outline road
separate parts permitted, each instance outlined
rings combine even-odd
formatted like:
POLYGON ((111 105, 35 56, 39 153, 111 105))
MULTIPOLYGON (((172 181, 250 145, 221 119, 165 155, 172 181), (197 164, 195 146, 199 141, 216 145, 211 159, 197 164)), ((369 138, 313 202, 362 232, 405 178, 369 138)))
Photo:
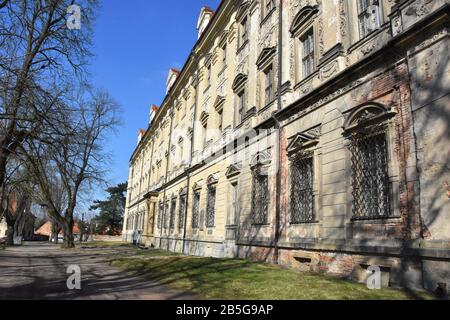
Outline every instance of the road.
POLYGON ((23 246, 8 248, 0 251, 0 300, 20 299, 33 300, 65 300, 69 299, 94 300, 193 300, 197 297, 188 292, 180 292, 148 280, 142 277, 131 274, 110 266, 107 259, 118 254, 131 254, 130 249, 124 248, 82 249, 76 249, 68 251, 62 250, 59 246, 46 243, 27 243, 23 246), (67 274, 67 268, 71 265, 78 265, 81 270, 81 290, 69 290, 66 285, 68 277, 72 274, 67 274))

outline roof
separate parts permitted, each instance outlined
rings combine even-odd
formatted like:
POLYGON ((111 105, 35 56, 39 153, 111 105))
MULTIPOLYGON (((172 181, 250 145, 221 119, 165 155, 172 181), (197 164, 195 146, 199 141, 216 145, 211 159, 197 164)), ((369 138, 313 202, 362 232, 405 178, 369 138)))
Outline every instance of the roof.
MULTIPOLYGON (((51 236, 51 227, 52 225, 50 221, 48 221, 35 232, 36 235, 45 236, 51 236)), ((80 234, 81 231, 78 224, 75 221, 73 229, 73 234, 80 234)), ((62 234, 62 232, 59 233, 62 234)))

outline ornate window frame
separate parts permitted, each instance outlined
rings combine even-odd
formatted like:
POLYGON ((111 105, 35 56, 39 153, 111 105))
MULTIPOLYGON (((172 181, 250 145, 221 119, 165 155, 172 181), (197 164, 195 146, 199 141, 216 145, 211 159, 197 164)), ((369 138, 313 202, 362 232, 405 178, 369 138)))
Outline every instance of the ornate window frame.
POLYGON ((241 124, 245 117, 248 107, 248 97, 247 86, 248 78, 246 74, 239 73, 235 78, 233 82, 232 88, 234 93, 235 93, 234 97, 234 126, 237 127, 241 124), (242 94, 244 101, 244 105, 241 111, 240 104, 242 94))
POLYGON ((312 76, 318 72, 318 66, 319 58, 318 54, 319 50, 319 25, 317 17, 319 13, 319 6, 305 6, 298 12, 291 23, 290 32, 295 42, 294 48, 295 56, 295 82, 296 84, 312 76), (312 29, 313 34, 314 56, 314 67, 312 73, 305 77, 303 69, 303 51, 302 38, 312 29))
POLYGON ((289 214, 289 225, 302 225, 319 223, 322 219, 322 211, 320 195, 321 179, 321 168, 322 156, 320 144, 321 126, 320 124, 310 129, 297 134, 292 137, 290 142, 287 147, 287 153, 289 161, 286 180, 287 180, 288 200, 287 211, 289 214), (292 194, 292 178, 295 162, 301 160, 310 158, 312 161, 312 202, 312 219, 307 219, 295 221, 293 219, 293 209, 291 200, 292 194))
POLYGON ((345 160, 346 176, 350 177, 347 181, 347 218, 354 223, 372 223, 376 221, 386 221, 399 220, 400 216, 399 203, 400 199, 399 190, 399 164, 395 152, 395 124, 394 119, 397 113, 394 109, 377 102, 367 102, 350 110, 344 115, 346 118, 343 128, 345 141, 344 142, 346 155, 345 160), (352 153, 350 149, 353 137, 357 134, 366 135, 375 130, 378 132, 384 132, 386 141, 387 173, 389 198, 390 214, 377 217, 355 217, 353 213, 353 184, 352 153))
POLYGON ((250 163, 250 167, 252 175, 251 214, 252 226, 259 226, 270 225, 271 217, 271 211, 272 199, 271 195, 273 191, 270 176, 270 170, 272 162, 270 151, 266 151, 260 152, 254 155, 250 163), (257 196, 255 188, 256 188, 256 183, 264 183, 266 190, 264 189, 265 195, 258 195, 267 198, 265 199, 256 199, 257 196), (264 200, 265 204, 262 209, 266 212, 261 212, 261 204, 264 200))
POLYGON ((249 40, 250 24, 250 17, 249 12, 250 4, 251 0, 245 0, 240 6, 237 12, 236 17, 236 21, 238 25, 238 44, 237 46, 239 51, 247 44, 249 40), (244 22, 245 24, 246 32, 247 34, 245 40, 243 37, 242 32, 243 34, 244 22))
POLYGON ((219 178, 217 174, 213 174, 208 177, 207 182, 207 196, 206 203, 207 201, 206 214, 206 228, 215 228, 216 212, 217 189, 219 178))

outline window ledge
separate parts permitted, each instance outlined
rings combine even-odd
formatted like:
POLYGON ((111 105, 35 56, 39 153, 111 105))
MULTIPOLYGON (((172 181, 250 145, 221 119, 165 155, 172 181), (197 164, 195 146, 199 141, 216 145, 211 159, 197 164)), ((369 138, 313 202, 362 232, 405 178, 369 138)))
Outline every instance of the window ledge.
POLYGON ((316 70, 307 77, 298 82, 294 87, 294 90, 296 90, 300 87, 305 84, 309 81, 311 80, 319 74, 319 71, 316 67, 316 70))
POLYGON ((359 218, 355 218, 355 217, 351 219, 351 222, 355 224, 380 224, 397 223, 401 223, 403 220, 401 216, 393 216, 391 217, 375 217, 359 218))
POLYGON ((245 47, 249 42, 248 38, 247 40, 245 40, 243 44, 239 47, 236 53, 239 54, 245 47))
POLYGON ((262 18, 260 25, 260 27, 264 25, 266 23, 276 10, 276 7, 273 8, 266 14, 264 18, 262 18))
POLYGON ((291 222, 290 221, 289 226, 296 226, 311 225, 315 225, 320 224, 320 221, 316 220, 312 221, 297 222, 293 223, 295 222, 291 222))
POLYGON ((377 29, 373 31, 367 35, 365 37, 361 38, 348 48, 348 53, 351 53, 365 44, 370 41, 378 35, 390 27, 390 23, 386 23, 382 25, 377 29))

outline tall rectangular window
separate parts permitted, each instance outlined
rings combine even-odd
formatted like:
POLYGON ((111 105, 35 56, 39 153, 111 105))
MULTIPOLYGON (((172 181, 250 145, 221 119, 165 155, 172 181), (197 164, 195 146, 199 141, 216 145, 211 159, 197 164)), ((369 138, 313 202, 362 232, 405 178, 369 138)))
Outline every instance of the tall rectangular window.
POLYGON ((200 196, 200 192, 195 192, 194 195, 193 200, 192 219, 192 228, 195 229, 199 228, 199 212, 200 196))
POLYGON ((207 125, 206 123, 203 127, 203 149, 205 149, 207 145, 208 134, 207 125))
POLYGON ((302 49, 302 62, 303 78, 305 78, 312 74, 314 71, 315 66, 314 59, 315 50, 314 49, 314 31, 312 27, 308 32, 303 35, 300 40, 301 41, 302 49))
POLYGON ((169 227, 169 223, 170 213, 169 209, 170 205, 169 201, 167 201, 165 206, 164 215, 164 229, 168 229, 169 227))
POLYGON ((294 160, 292 164, 291 175, 291 223, 305 223, 314 221, 314 195, 313 182, 314 178, 313 167, 313 160, 312 156, 307 158, 299 158, 294 160))
POLYGON ((367 36, 375 30, 379 28, 381 24, 380 17, 380 9, 379 0, 358 0, 358 15, 360 34, 361 38, 365 38, 367 36))
POLYGON ((161 203, 159 204, 158 217, 158 228, 161 230, 163 227, 163 215, 164 207, 163 203, 161 203))
POLYGON ((238 111, 237 118, 237 124, 239 125, 242 121, 244 117, 246 106, 246 99, 245 90, 243 90, 237 94, 237 113, 238 111))
POLYGON ((215 221, 215 212, 216 192, 216 187, 214 186, 209 186, 208 189, 207 206, 206 227, 210 228, 214 227, 215 221))
POLYGON ((175 225, 176 207, 176 199, 173 199, 171 202, 171 207, 170 216, 169 227, 171 230, 174 229, 175 225))
POLYGON ((253 183, 252 200, 252 204, 253 224, 265 224, 267 223, 269 204, 269 197, 268 178, 267 174, 261 173, 259 169, 255 169, 253 173, 253 183))
POLYGON ((265 0, 265 12, 264 16, 266 16, 271 12, 275 5, 274 2, 274 0, 265 0))
POLYGON ((240 35, 240 41, 239 45, 242 46, 248 39, 248 20, 246 16, 242 21, 240 25, 240 30, 241 28, 240 35))
POLYGON ((183 195, 181 196, 180 197, 179 214, 178 223, 178 227, 180 230, 184 228, 184 224, 186 205, 186 197, 187 196, 183 195))
POLYGON ((271 64, 265 71, 264 73, 265 77, 265 103, 266 105, 271 102, 274 98, 274 84, 273 86, 274 78, 273 68, 271 64))
POLYGON ((222 64, 224 68, 227 64, 227 45, 225 44, 222 48, 222 64))
POLYGON ((212 73, 211 69, 211 65, 210 64, 207 68, 207 80, 208 86, 211 85, 211 73, 212 73))
POLYGON ((352 178, 352 192, 353 200, 352 211, 354 219, 373 219, 387 217, 391 216, 390 199, 390 186, 388 170, 388 161, 387 138, 385 132, 368 133, 364 132, 352 135, 350 147, 351 154, 352 178))
POLYGON ((223 130, 223 110, 220 110, 218 113, 218 128, 221 133, 223 130))
POLYGON ((235 183, 231 185, 231 198, 232 196, 231 203, 231 209, 229 223, 231 225, 236 225, 237 223, 238 203, 238 185, 239 184, 235 183))

